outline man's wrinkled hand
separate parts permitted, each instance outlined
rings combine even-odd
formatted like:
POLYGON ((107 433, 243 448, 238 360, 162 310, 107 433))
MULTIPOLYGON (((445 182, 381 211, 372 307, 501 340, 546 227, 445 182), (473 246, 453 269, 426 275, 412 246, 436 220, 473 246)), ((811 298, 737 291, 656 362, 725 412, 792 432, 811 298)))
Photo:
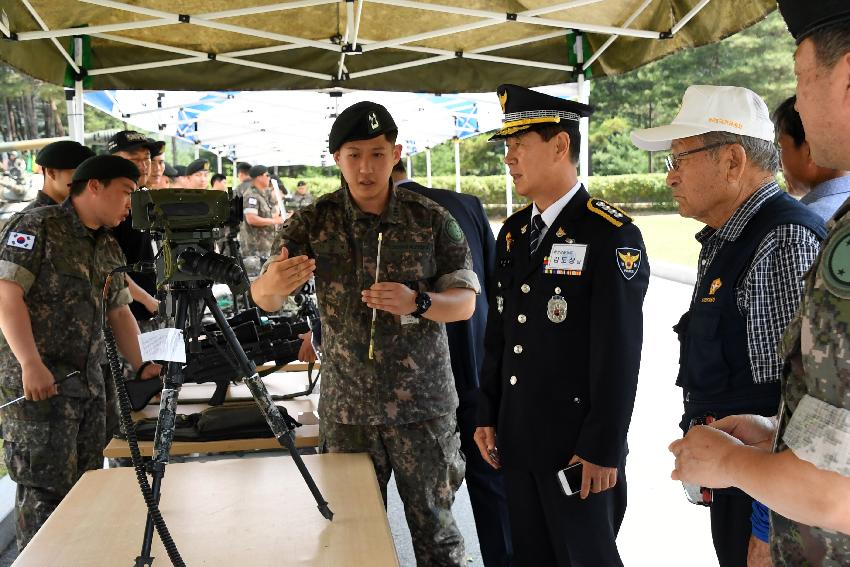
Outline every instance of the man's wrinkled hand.
POLYGON ((28 364, 22 366, 22 382, 24 393, 27 400, 34 401, 42 401, 58 394, 58 387, 55 382, 55 378, 50 370, 45 366, 41 360, 28 364))
POLYGON ((767 450, 772 449, 774 439, 778 426, 776 418, 767 417, 756 415, 734 415, 712 422, 710 426, 725 432, 747 445, 755 446, 767 450))
POLYGON ((580 494, 580 499, 586 499, 590 493, 598 493, 603 492, 616 486, 617 482, 618 469, 615 467, 605 467, 594 464, 576 455, 574 455, 568 464, 573 464, 577 462, 582 462, 582 484, 580 494))
POLYGON ((683 439, 676 440, 668 447, 675 457, 675 467, 671 475, 671 479, 709 488, 726 488, 734 484, 729 476, 725 464, 729 452, 735 448, 742 445, 741 441, 722 431, 711 426, 700 426, 693 426, 683 439))
POLYGON ((379 282, 374 284, 368 289, 362 291, 362 301, 370 308, 374 308, 391 313, 395 315, 408 315, 416 310, 416 305, 415 301, 417 293, 409 287, 403 284, 394 282, 379 282))

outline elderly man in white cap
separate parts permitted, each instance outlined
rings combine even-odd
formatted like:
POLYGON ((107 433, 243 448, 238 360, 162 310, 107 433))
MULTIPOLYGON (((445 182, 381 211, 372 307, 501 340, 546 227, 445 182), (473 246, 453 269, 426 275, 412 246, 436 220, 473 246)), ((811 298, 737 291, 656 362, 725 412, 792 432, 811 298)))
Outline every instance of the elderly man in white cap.
MULTIPOLYGON (((782 361, 778 354, 778 341, 798 307, 803 287, 803 276, 817 256, 825 230, 822 220, 779 189, 774 176, 779 166, 773 127, 765 101, 752 91, 738 87, 697 85, 687 88, 679 113, 671 124, 632 132, 631 139, 640 148, 651 151, 672 150, 666 159, 668 182, 682 216, 697 219, 707 225, 695 235, 701 246, 696 284, 689 309, 675 326, 681 345, 680 367, 676 383, 683 390, 684 413, 680 426, 685 432, 691 424, 735 414, 776 415, 779 408, 782 361)), ((751 518, 753 499, 737 489, 702 491, 697 487, 688 494, 695 503, 710 504, 713 541, 721 567, 746 565, 752 529, 751 518)))

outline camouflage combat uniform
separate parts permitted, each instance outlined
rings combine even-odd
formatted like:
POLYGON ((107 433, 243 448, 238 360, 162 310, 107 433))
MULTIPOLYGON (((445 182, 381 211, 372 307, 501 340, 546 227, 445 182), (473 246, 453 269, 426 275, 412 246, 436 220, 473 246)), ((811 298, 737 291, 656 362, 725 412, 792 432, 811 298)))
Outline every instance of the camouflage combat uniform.
POLYGON ((25 207, 21 212, 25 212, 40 207, 54 205, 58 204, 49 196, 43 191, 39 190, 37 193, 36 198, 25 207))
MULTIPOLYGON (((117 243, 106 230, 93 231, 83 226, 70 200, 61 205, 36 209, 11 220, 0 241, 0 278, 18 283, 23 288, 36 346, 44 363, 59 383, 59 394, 41 402, 23 401, 0 410, 5 461, 10 476, 17 484, 17 542, 20 550, 24 547, 74 484, 85 471, 101 468, 105 420, 104 381, 100 364, 104 358, 104 343, 101 322, 102 291, 106 276, 115 266, 115 257, 123 258, 117 243)), ((0 338, 0 401, 6 402, 23 395, 21 368, 4 337, 0 338)), ((131 298, 123 278, 113 278, 108 301, 109 308, 130 304, 131 298)))
MULTIPOLYGON (((254 256, 267 258, 271 255, 272 245, 275 239, 276 231, 274 226, 254 227, 246 221, 243 223, 244 233, 241 250, 243 256, 254 256)), ((243 193, 243 211, 247 213, 251 212, 262 218, 273 218, 275 209, 274 196, 271 189, 261 190, 252 186, 243 193)))
POLYGON ((294 195, 291 198, 288 207, 292 212, 300 210, 313 203, 314 201, 313 197, 309 192, 302 195, 296 191, 294 195))
MULTIPOLYGON (((780 427, 775 446, 775 452, 791 449, 797 457, 811 463, 819 468, 850 477, 850 358, 847 353, 850 343, 848 332, 850 325, 850 203, 845 203, 830 223, 830 233, 823 245, 821 254, 807 276, 806 287, 799 312, 783 338, 783 354, 787 362, 783 385, 783 403, 780 410, 780 427)), ((850 536, 798 523, 771 512, 771 551, 774 564, 789 567, 815 566, 834 567, 850 564, 850 536)))
POLYGON ((455 415, 458 402, 452 374, 444 325, 424 318, 412 321, 378 310, 374 339, 374 361, 368 358, 372 312, 361 300, 361 291, 374 284, 379 231, 382 237, 379 280, 405 283, 418 290, 440 292, 453 288, 480 289, 466 240, 455 219, 433 202, 405 189, 392 190, 386 212, 380 217, 359 211, 345 188, 292 215, 273 246, 276 251, 285 244, 292 255, 305 253, 316 258, 316 283, 322 322, 323 364, 319 411, 321 418, 321 452, 368 452, 372 458, 384 499, 390 475, 393 471, 403 501, 418 564, 434 566, 463 564, 463 541, 451 512, 454 494, 463 479, 464 467, 455 415))

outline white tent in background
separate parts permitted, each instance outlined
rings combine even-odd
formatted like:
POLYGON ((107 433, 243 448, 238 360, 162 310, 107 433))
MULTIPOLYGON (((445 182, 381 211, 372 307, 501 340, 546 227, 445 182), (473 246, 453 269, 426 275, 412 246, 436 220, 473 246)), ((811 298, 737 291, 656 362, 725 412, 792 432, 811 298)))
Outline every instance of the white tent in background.
MULTIPOLYGON (((242 91, 238 92, 148 91, 121 91, 89 91, 84 96, 87 103, 140 129, 184 139, 225 159, 281 165, 330 165, 334 162, 327 151, 329 130, 337 113, 362 100, 374 100, 386 106, 399 126, 399 140, 406 155, 426 153, 428 186, 430 183, 430 148, 447 140, 460 139, 496 129, 501 121, 501 109, 494 93, 438 95, 368 91, 242 91)), ((573 99, 578 95, 574 84, 538 88, 542 92, 573 99)), ((456 189, 460 187, 459 151, 455 151, 456 189)))

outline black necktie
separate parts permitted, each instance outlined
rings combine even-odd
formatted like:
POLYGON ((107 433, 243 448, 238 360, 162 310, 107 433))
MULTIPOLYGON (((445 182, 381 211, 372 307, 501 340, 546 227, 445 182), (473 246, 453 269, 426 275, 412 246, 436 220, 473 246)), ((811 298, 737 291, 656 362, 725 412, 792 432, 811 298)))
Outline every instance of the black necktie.
POLYGON ((541 215, 537 214, 532 218, 530 234, 530 254, 533 255, 537 250, 542 238, 541 233, 545 225, 541 215))

